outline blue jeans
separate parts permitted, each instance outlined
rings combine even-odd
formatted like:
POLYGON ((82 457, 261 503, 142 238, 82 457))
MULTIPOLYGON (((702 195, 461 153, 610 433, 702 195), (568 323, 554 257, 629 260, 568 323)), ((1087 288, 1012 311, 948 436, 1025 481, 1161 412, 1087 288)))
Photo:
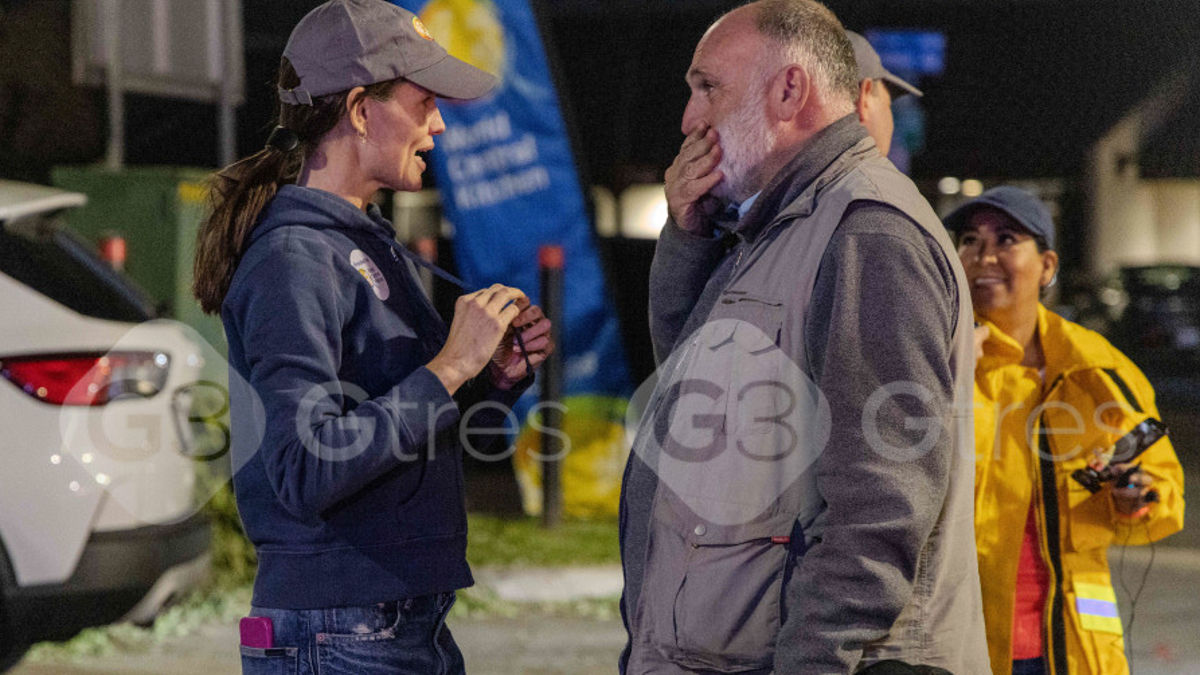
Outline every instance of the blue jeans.
POLYGON ((455 594, 451 592, 359 607, 300 610, 253 608, 250 615, 272 619, 274 634, 273 648, 265 649, 241 646, 242 675, 464 675, 464 665, 462 655, 445 623, 445 618, 455 600, 455 594))
POLYGON ((1032 658, 1034 659, 1013 660, 1013 675, 1046 675, 1047 671, 1045 667, 1045 663, 1043 658, 1032 658))

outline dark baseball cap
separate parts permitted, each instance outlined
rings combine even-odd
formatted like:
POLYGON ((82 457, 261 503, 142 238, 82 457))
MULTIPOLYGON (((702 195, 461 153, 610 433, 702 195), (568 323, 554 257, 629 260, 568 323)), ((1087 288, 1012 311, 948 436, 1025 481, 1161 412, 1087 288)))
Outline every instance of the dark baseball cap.
POLYGON ((879 79, 893 86, 894 97, 910 94, 919 97, 923 96, 922 92, 917 88, 884 68, 880 58, 866 38, 856 32, 847 30, 846 33, 853 47, 855 58, 857 63, 860 81, 864 79, 879 79))
POLYGON ((1054 249, 1055 243, 1054 224, 1050 211, 1042 201, 1027 191, 1014 186, 1002 185, 985 191, 978 197, 959 206, 942 220, 948 230, 957 232, 967 225, 972 214, 981 209, 990 208, 1002 212, 1031 234, 1044 240, 1048 249, 1054 249))
POLYGON ((436 42, 416 15, 385 0, 331 0, 310 11, 293 29, 283 54, 293 66, 301 83, 291 90, 279 89, 280 101, 291 104, 311 105, 314 98, 362 86, 399 78, 404 78, 442 97, 456 99, 472 99, 485 95, 497 85, 497 77, 452 56, 436 42))

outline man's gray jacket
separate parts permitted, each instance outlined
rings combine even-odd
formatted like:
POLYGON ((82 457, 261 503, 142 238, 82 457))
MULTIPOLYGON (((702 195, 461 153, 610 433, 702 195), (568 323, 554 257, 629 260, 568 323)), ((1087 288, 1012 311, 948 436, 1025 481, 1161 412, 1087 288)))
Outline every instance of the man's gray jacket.
POLYGON ((668 223, 658 245, 651 275, 651 329, 659 365, 656 384, 646 385, 633 402, 643 413, 624 481, 621 508, 621 544, 626 583, 621 609, 631 638, 620 663, 625 673, 847 673, 886 658, 939 667, 961 675, 989 673, 973 535, 972 320, 969 291, 952 245, 935 214, 910 181, 881 156, 853 115, 824 129, 775 177, 735 228, 723 237, 701 238, 668 223))

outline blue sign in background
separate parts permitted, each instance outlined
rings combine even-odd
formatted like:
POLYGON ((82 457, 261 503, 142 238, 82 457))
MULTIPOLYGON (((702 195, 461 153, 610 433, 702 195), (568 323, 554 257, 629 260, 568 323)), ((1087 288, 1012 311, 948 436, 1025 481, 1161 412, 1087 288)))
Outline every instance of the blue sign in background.
MULTIPOLYGON (((460 273, 468 283, 478 286, 497 282, 522 288, 536 303, 539 292, 538 248, 545 243, 561 245, 565 255, 565 297, 563 343, 566 366, 565 394, 628 395, 630 384, 615 313, 609 300, 564 123, 533 13, 526 0, 458 0, 457 4, 496 20, 501 34, 483 36, 503 43, 502 83, 494 94, 478 101, 438 103, 448 130, 434 141, 433 164, 446 218, 454 225, 454 248, 460 273)), ((417 14, 440 0, 391 0, 417 14)), ((440 35, 436 23, 429 23, 435 38, 454 51, 454 40, 440 35)), ((472 30, 480 31, 480 23, 472 20, 472 30)))
POLYGON ((938 31, 916 30, 892 30, 872 29, 866 31, 865 36, 879 56, 884 67, 904 78, 911 79, 918 75, 941 75, 945 68, 946 38, 944 34, 938 31))

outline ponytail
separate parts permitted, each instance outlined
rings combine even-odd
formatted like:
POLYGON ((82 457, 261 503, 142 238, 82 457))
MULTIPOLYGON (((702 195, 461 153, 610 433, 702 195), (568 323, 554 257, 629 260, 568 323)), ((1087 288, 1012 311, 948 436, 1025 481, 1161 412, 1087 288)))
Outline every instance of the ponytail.
POLYGON ((261 212, 274 197, 280 186, 293 180, 298 173, 301 157, 298 151, 285 152, 269 144, 264 149, 225 168, 213 175, 208 186, 209 215, 200 227, 195 255, 193 291, 204 313, 217 313, 227 293, 250 232, 256 223, 261 212))
MULTIPOLYGON (((310 155, 325 134, 334 128, 345 112, 348 91, 315 98, 311 105, 280 104, 279 125, 264 149, 218 171, 210 180, 208 186, 208 215, 201 224, 197 239, 193 273, 193 292, 203 312, 213 314, 219 312, 250 235, 266 205, 273 199, 282 185, 295 182, 306 158, 310 155)), ((279 88, 287 90, 299 86, 301 80, 285 57, 281 62, 278 78, 279 88)), ((368 85, 365 94, 379 100, 389 98, 397 79, 368 85)))

